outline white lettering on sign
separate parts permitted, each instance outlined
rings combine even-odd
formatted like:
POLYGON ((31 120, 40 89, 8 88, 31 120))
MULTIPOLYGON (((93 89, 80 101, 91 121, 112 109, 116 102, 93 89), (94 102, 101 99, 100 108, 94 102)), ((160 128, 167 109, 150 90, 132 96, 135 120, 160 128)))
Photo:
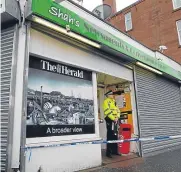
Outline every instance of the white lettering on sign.
POLYGON ((51 132, 50 128, 48 128, 46 133, 51 133, 51 132))
POLYGON ((74 132, 72 133, 79 133, 83 132, 83 129, 81 128, 76 128, 78 127, 72 128, 66 128, 68 127, 62 128, 54 128, 52 127, 51 129, 49 126, 46 132, 48 134, 59 134, 70 133, 74 132))
POLYGON ((73 130, 73 132, 82 132, 82 128, 76 128, 76 126, 73 130))
POLYGON ((83 79, 84 77, 84 72, 81 70, 73 70, 67 67, 68 66, 61 65, 57 64, 59 65, 53 65, 49 62, 44 60, 41 60, 42 65, 42 69, 45 70, 58 73, 61 74, 69 75, 70 76, 77 77, 83 79))
POLYGON ((75 27, 80 27, 80 22, 74 18, 72 18, 72 16, 68 14, 62 12, 61 9, 55 7, 51 7, 51 10, 50 8, 49 13, 53 15, 58 17, 59 18, 60 18, 65 21, 69 23, 70 24, 77 26, 75 27))

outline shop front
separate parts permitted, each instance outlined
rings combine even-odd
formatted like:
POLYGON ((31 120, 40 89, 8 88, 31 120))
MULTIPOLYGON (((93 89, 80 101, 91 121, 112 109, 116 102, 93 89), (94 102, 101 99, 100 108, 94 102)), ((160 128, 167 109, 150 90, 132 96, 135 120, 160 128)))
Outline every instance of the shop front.
MULTIPOLYGON (((180 65, 170 65, 163 56, 163 62, 158 61, 155 53, 107 24, 84 10, 67 1, 60 3, 51 0, 47 0, 42 6, 42 0, 33 0, 25 4, 25 25, 16 27, 18 34, 15 58, 16 59, 14 75, 14 83, 10 84, 14 91, 14 104, 11 108, 13 113, 13 125, 9 124, 9 131, 13 132, 11 144, 12 156, 9 157, 10 161, 8 169, 16 168, 22 171, 76 171, 99 166, 104 162, 104 152, 106 148, 106 144, 64 145, 79 142, 99 141, 106 138, 106 127, 102 105, 105 98, 104 94, 109 90, 117 91, 121 91, 121 94, 113 96, 121 112, 121 124, 129 124, 131 137, 150 137, 164 135, 177 135, 181 129, 180 124, 181 119, 180 90, 181 70, 180 65)), ((122 153, 122 157, 129 155, 147 156, 151 154, 156 154, 160 152, 165 152, 165 145, 172 149, 180 146, 180 139, 175 139, 167 141, 143 143, 131 142, 127 154, 122 153)), ((120 134, 118 139, 123 139, 124 135, 120 134)), ((8 57, 3 57, 7 61, 8 57)), ((24 7, 23 1, 21 6, 24 7)), ((4 33, 10 34, 9 31, 4 33)), ((9 46, 9 42, 5 45, 9 46)))
MULTIPOLYGON (((99 85, 105 83, 105 91, 101 92, 104 93, 108 87, 109 83, 116 86, 120 85, 123 83, 128 82, 130 86, 133 81, 133 74, 132 70, 118 64, 102 57, 89 50, 82 49, 73 43, 71 45, 62 41, 59 35, 55 38, 49 34, 42 33, 38 28, 32 28, 30 31, 29 58, 28 68, 29 67, 27 79, 27 112, 26 127, 26 140, 25 144, 29 147, 34 146, 40 146, 45 144, 50 145, 54 144, 80 142, 100 140, 102 138, 106 139, 106 136, 101 136, 99 131, 106 132, 106 128, 99 128, 100 124, 99 125, 98 111, 99 99, 97 95, 100 90, 99 85)), ((25 171, 37 171, 40 167, 45 171, 55 170, 60 171, 72 171, 90 168, 101 165, 102 164, 101 145, 97 144, 98 145, 87 145, 45 148, 32 149, 31 158, 29 160, 29 153, 25 158, 25 171), (43 159, 40 159, 40 154, 43 159)), ((101 107, 102 112, 102 104, 101 107)))

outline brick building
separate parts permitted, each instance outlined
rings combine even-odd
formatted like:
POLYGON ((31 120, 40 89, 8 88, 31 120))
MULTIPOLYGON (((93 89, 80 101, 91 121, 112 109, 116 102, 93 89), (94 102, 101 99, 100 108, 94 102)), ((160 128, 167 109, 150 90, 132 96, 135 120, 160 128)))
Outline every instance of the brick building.
MULTIPOLYGON (((161 51, 162 53, 168 56, 177 62, 181 64, 181 0, 141 0, 133 4, 120 11, 115 13, 110 17, 108 21, 117 28, 122 31, 125 32, 135 39, 152 49, 161 51)), ((113 12, 116 11, 116 7, 111 4, 115 4, 115 0, 103 0, 103 4, 108 4, 112 6, 113 12)))

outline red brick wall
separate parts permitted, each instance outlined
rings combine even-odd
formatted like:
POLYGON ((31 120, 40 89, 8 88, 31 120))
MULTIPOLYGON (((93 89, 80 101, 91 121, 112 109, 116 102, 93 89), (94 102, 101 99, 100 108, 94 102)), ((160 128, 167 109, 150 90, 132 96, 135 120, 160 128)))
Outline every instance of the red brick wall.
POLYGON ((110 21, 114 26, 121 30, 125 32, 125 25, 124 14, 131 11, 132 17, 133 28, 132 30, 127 32, 127 33, 140 42, 154 50, 158 50, 160 45, 165 45, 168 49, 163 52, 166 55, 170 57, 181 64, 181 46, 179 46, 178 34, 177 32, 176 21, 180 19, 181 21, 181 9, 174 11, 173 8, 172 0, 144 0, 144 1, 134 6, 129 9, 124 10, 119 14, 118 15, 113 17, 110 21))

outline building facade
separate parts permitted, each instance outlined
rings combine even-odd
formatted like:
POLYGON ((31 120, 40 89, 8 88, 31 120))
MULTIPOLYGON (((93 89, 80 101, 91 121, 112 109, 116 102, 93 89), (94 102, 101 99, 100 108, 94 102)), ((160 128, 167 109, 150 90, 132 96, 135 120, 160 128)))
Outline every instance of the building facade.
POLYGON ((1 46, 1 164, 1 171, 24 171, 28 172, 51 171, 77 171, 102 165, 103 158, 101 154, 105 147, 101 142, 106 136, 106 124, 99 121, 105 117, 102 105, 105 98, 104 94, 109 90, 120 90, 122 94, 115 97, 119 104, 119 108, 126 117, 122 123, 131 124, 131 137, 150 138, 165 139, 165 136, 175 136, 175 139, 144 142, 138 144, 132 141, 129 150, 130 154, 139 153, 140 158, 180 148, 181 144, 180 132, 181 128, 181 66, 161 53, 149 49, 84 9, 69 1, 58 2, 51 0, 42 1, 38 0, 27 1, 23 0, 19 1, 6 0, 3 4, 2 19, 1 46))
MULTIPOLYGON (((116 12, 108 21, 114 26, 120 30, 127 33, 134 39, 135 39, 153 50, 156 50, 161 52, 175 61, 181 64, 181 6, 181 0, 164 0, 160 1, 156 0, 140 0, 133 4, 120 11, 116 12)), ((104 3, 112 5, 114 0, 109 0, 104 3)), ((115 9, 115 6, 112 8, 115 9)))

